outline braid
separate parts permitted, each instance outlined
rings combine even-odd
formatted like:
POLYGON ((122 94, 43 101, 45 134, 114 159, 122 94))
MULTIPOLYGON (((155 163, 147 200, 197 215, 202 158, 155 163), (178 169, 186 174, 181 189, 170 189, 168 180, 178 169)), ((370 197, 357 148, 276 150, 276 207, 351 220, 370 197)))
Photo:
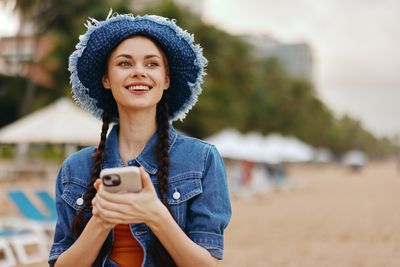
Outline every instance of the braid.
MULTIPOLYGON (((165 93, 162 98, 157 107, 157 134, 158 140, 155 153, 157 158, 157 174, 158 188, 160 192, 161 196, 161 200, 166 207, 170 210, 167 200, 168 188, 169 162, 169 153, 168 155, 170 145, 169 140, 169 122, 167 97, 165 93)), ((176 266, 176 265, 171 257, 156 236, 155 241, 151 245, 151 249, 150 251, 155 262, 157 266, 168 267, 172 267, 176 266)))
MULTIPOLYGON (((101 165, 104 158, 105 150, 106 137, 113 114, 113 104, 115 101, 112 97, 111 92, 107 91, 104 98, 104 109, 102 117, 103 124, 102 127, 100 141, 98 147, 92 155, 95 162, 92 168, 90 182, 86 191, 83 196, 83 203, 82 207, 78 212, 74 218, 72 222, 72 232, 76 238, 80 236, 86 226, 89 219, 84 217, 84 211, 92 208, 91 203, 97 191, 94 187, 94 183, 98 178, 100 174, 101 169, 101 165)), ((108 245, 111 241, 107 239, 102 246, 98 256, 95 261, 93 265, 97 267, 101 266, 102 255, 106 255, 108 245)))
MULTIPOLYGON (((92 155, 95 162, 91 172, 91 176, 87 191, 83 194, 83 203, 82 207, 76 215, 72 223, 72 231, 76 237, 79 237, 88 222, 88 218, 84 218, 84 211, 91 208, 91 202, 94 197, 96 193, 96 189, 94 187, 94 183, 98 178, 100 174, 102 161, 103 161, 105 149, 106 137, 109 127, 111 120, 109 105, 105 105, 103 114, 102 119, 103 123, 101 133, 100 141, 98 147, 92 155)), ((111 94, 105 94, 105 103, 109 102, 110 98, 112 97, 111 94)))
POLYGON ((166 100, 164 96, 159 106, 159 109, 157 113, 157 134, 158 138, 157 149, 157 162, 158 168, 157 175, 157 179, 161 195, 161 199, 164 205, 168 207, 167 199, 168 189, 169 160, 169 154, 168 156, 169 146, 169 128, 168 105, 166 100))

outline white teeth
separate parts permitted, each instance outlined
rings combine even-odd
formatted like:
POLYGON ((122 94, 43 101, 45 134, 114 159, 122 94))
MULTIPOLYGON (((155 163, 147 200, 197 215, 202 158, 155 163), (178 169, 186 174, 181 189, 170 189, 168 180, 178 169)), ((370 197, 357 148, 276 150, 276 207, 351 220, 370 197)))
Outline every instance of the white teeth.
POLYGON ((149 86, 141 85, 136 85, 134 86, 130 86, 129 85, 128 90, 133 91, 139 90, 142 91, 150 90, 150 87, 149 86))

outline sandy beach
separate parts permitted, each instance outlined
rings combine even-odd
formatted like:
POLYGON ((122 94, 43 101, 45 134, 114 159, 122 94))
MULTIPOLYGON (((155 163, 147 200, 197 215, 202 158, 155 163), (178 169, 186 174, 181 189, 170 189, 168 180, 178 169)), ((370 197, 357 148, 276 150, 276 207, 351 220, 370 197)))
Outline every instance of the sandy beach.
POLYGON ((291 178, 299 182, 300 188, 294 188, 290 191, 274 193, 264 197, 233 200, 233 216, 232 221, 226 233, 226 258, 222 266, 241 266, 302 267, 393 267, 400 266, 400 176, 396 172, 395 165, 385 164, 371 164, 359 174, 352 173, 345 169, 336 167, 307 168, 303 167, 293 168, 290 173, 291 178))
MULTIPOLYGON (((221 266, 232 267, 258 266, 285 267, 400 267, 400 175, 393 164, 374 163, 369 165, 359 173, 352 173, 348 170, 337 166, 291 166, 289 174, 290 179, 296 186, 288 190, 275 191, 265 194, 232 199, 233 215, 231 222, 226 232, 225 247, 225 259, 221 266)), ((22 181, 2 182, 2 187, 0 216, 17 215, 17 211, 7 200, 4 193, 9 187, 21 187, 31 190, 36 187, 45 187, 52 190, 52 181, 43 179, 34 181, 26 179, 22 181)), ((47 266, 46 262, 24 266, 36 267, 47 266)))

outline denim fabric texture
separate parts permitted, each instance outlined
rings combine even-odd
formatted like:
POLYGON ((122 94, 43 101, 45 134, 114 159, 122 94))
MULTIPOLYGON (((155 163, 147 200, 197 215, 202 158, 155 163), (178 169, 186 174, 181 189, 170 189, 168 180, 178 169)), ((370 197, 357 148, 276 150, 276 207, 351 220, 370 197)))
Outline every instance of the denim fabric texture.
MULTIPOLYGON (((105 91, 101 81, 103 76, 108 55, 121 41, 131 36, 140 35, 146 36, 158 43, 167 57, 169 68, 170 85, 167 93, 168 95, 169 117, 170 121, 183 120, 188 112, 197 101, 200 94, 207 61, 203 54, 200 45, 194 43, 194 36, 181 28, 174 21, 164 17, 154 15, 136 16, 129 14, 115 14, 109 13, 108 19, 101 21, 90 19, 86 24, 88 31, 80 37, 76 49, 69 58, 69 70, 71 74, 70 78, 74 100, 84 109, 88 111, 97 118, 101 119, 104 107, 104 97, 105 91)), ((118 113, 112 115, 112 121, 118 121, 118 113)))
MULTIPOLYGON (((231 209, 225 169, 223 161, 215 147, 200 140, 178 134, 171 125, 170 130, 170 163, 168 193, 168 202, 173 216, 178 224, 191 240, 208 250, 213 256, 219 259, 223 259, 224 237, 224 231, 227 226, 231 216, 231 209), (175 192, 179 192, 181 196, 177 199, 172 196, 175 192)), ((95 147, 89 147, 73 154, 66 159, 60 169, 56 184, 56 203, 58 214, 58 220, 56 225, 54 241, 50 253, 49 262, 52 266, 55 260, 74 243, 75 239, 71 232, 71 223, 80 207, 77 202, 87 189, 91 175, 91 170, 94 163, 91 154, 95 151, 95 147)), ((154 148, 157 142, 157 136, 154 134, 140 155, 128 162, 128 166, 142 166, 149 174, 159 197, 160 195, 157 186, 157 163, 154 154, 154 148)), ((103 162, 102 168, 120 167, 125 166, 119 154, 118 141, 118 125, 115 125, 107 137, 105 158, 103 162)), ((154 236, 147 224, 130 224, 131 231, 144 249, 144 261, 142 266, 150 267, 155 266, 153 260, 149 255, 148 248, 154 236)), ((103 266, 118 266, 105 255, 102 259, 103 266)), ((108 238, 113 238, 113 230, 108 238)))

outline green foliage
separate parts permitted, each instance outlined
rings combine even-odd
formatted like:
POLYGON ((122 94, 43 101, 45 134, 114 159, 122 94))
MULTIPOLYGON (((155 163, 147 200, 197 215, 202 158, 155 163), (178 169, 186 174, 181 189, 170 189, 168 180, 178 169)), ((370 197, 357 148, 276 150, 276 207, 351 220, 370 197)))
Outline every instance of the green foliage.
POLYGON ((27 154, 29 159, 39 159, 51 161, 62 162, 62 161, 65 157, 64 149, 63 145, 38 144, 30 144, 29 149, 27 154))
POLYGON ((17 77, 11 77, 0 75, 0 115, 1 113, 0 120, 0 127, 12 122, 18 118, 19 114, 19 108, 20 110, 19 102, 22 97, 23 93, 23 89, 26 85, 26 81, 24 79, 17 77))
POLYGON ((10 145, 6 145, 2 144, 4 145, 0 145, 0 158, 3 159, 13 159, 15 156, 15 150, 14 146, 10 145))
MULTIPOLYGON (((1 75, 0 76, 0 127, 4 126, 14 121, 22 115, 22 102, 27 84, 26 80, 20 77, 12 77, 1 75)), ((48 89, 41 87, 37 87, 38 94, 33 103, 33 111, 41 107, 50 102, 56 100, 52 95, 48 93, 48 89)))

